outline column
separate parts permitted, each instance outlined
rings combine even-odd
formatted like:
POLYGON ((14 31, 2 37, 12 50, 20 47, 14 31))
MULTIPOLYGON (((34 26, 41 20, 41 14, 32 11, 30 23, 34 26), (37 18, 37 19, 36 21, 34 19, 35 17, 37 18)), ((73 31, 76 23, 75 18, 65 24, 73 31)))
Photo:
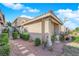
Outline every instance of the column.
POLYGON ((51 37, 52 35, 51 26, 51 22, 49 18, 48 23, 49 28, 48 26, 49 32, 47 42, 48 47, 51 47, 52 45, 51 37))

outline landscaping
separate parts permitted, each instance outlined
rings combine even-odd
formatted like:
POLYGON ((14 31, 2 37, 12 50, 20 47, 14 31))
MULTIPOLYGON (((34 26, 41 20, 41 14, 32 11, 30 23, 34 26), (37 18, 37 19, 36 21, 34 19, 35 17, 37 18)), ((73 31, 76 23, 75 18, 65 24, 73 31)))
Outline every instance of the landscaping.
POLYGON ((76 36, 72 38, 72 41, 75 42, 79 43, 79 36, 76 36))
POLYGON ((9 31, 9 29, 4 29, 3 28, 2 33, 8 33, 9 31))
POLYGON ((41 45, 41 41, 40 38, 36 38, 34 42, 35 46, 37 46, 41 45))
POLYGON ((0 54, 1 56, 5 56, 9 55, 10 52, 9 41, 8 33, 2 33, 0 36, 0 54))
POLYGON ((12 33, 13 39, 18 39, 19 35, 19 33, 18 32, 14 32, 12 33))
POLYGON ((22 39, 27 41, 31 38, 30 37, 29 33, 25 32, 25 33, 20 34, 20 38, 22 38, 22 39))

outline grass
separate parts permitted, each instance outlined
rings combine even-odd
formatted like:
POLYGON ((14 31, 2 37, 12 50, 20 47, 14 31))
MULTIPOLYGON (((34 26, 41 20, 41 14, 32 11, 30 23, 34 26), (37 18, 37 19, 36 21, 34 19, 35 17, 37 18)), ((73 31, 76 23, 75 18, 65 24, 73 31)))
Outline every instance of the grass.
POLYGON ((0 56, 8 56, 10 52, 9 41, 8 33, 2 33, 0 37, 0 56))
POLYGON ((79 42, 79 36, 75 36, 72 41, 75 42, 79 42))

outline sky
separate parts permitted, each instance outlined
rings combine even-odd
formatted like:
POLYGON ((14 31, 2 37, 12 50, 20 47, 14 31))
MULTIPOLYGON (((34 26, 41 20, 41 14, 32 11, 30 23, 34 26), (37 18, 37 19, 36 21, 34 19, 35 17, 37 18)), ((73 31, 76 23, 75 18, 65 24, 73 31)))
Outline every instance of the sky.
POLYGON ((70 29, 74 29, 79 26, 79 4, 77 3, 0 3, 0 8, 5 17, 6 20, 12 22, 18 17, 21 16, 19 17, 24 17, 31 18, 31 19, 42 14, 46 13, 50 10, 52 10, 59 19, 63 22, 65 19, 64 25, 70 29))

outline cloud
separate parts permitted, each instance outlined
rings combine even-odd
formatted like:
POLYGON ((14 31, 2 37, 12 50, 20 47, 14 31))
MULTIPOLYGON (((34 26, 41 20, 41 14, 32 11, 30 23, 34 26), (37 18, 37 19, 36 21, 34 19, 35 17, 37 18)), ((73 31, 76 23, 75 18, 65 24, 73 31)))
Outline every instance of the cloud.
POLYGON ((79 10, 71 11, 73 10, 67 9, 61 9, 57 11, 58 15, 61 16, 71 18, 78 18, 79 16, 79 10))
POLYGON ((12 9, 17 10, 23 9, 22 13, 23 12, 24 13, 29 12, 36 13, 41 11, 36 8, 26 7, 22 4, 18 3, 3 3, 1 4, 7 7, 12 9))
POLYGON ((56 12, 58 16, 58 17, 64 21, 66 17, 67 19, 66 23, 67 22, 66 24, 65 22, 65 26, 69 27, 67 28, 72 28, 72 29, 78 26, 77 23, 74 23, 79 21, 79 9, 77 10, 65 9, 60 9, 54 12, 56 12), (76 22, 71 22, 74 20, 76 22))
POLYGON ((19 17, 25 17, 30 19, 34 18, 32 16, 22 15, 19 17))
POLYGON ((70 29, 75 29, 77 26, 77 24, 76 24, 71 21, 67 21, 64 25, 70 29))
POLYGON ((36 13, 41 11, 35 8, 27 7, 23 10, 23 13, 29 12, 36 13))
POLYGON ((23 5, 19 3, 3 3, 3 5, 7 7, 15 10, 19 10, 23 8, 23 5))

